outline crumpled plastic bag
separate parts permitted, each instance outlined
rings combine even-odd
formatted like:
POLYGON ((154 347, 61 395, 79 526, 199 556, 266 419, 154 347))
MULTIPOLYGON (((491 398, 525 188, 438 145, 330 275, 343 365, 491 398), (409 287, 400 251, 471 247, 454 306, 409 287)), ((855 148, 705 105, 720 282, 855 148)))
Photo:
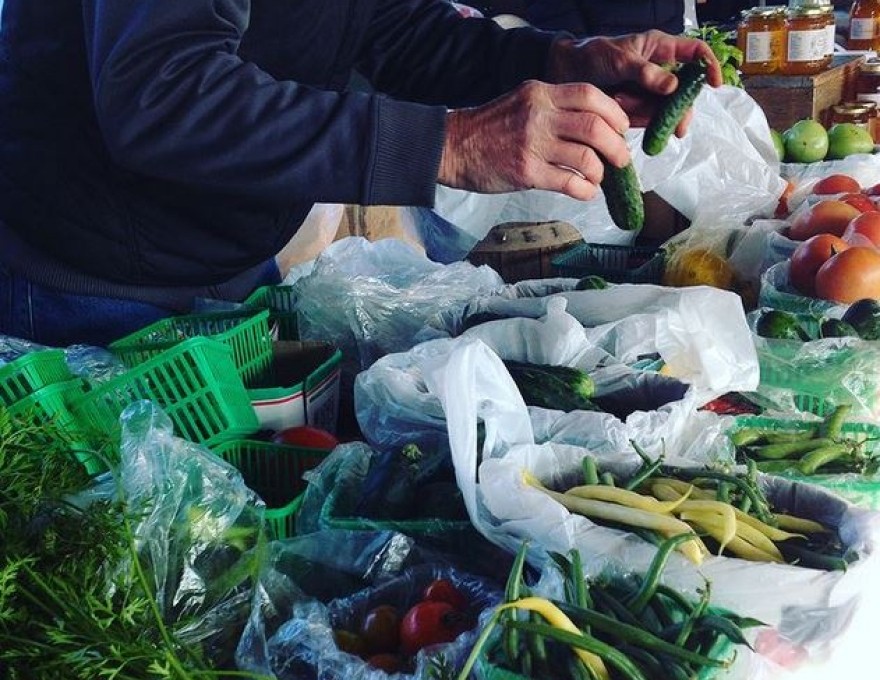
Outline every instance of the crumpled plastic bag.
POLYGON ((215 662, 230 661, 248 616, 265 545, 264 504, 244 483, 238 471, 204 447, 173 436, 172 420, 150 401, 138 401, 127 407, 121 416, 122 431, 119 476, 121 492, 131 513, 139 519, 133 524, 134 539, 148 578, 152 583, 159 611, 165 623, 186 622, 175 627, 175 634, 185 642, 205 645, 215 662))
POLYGON ((408 245, 396 239, 384 239, 373 243, 357 236, 336 241, 318 257, 311 272, 294 282, 300 339, 331 342, 343 352, 343 370, 352 375, 369 366, 386 353, 406 350, 416 344, 419 332, 446 309, 458 307, 474 296, 500 290, 504 284, 499 274, 487 266, 476 267, 466 262, 444 265, 431 261, 408 245))
POLYGON ((791 284, 789 279, 790 261, 784 260, 772 265, 762 274, 758 304, 762 307, 768 307, 799 314, 810 315, 818 317, 826 317, 841 318, 847 309, 847 305, 831 301, 805 296, 798 292, 791 284))
POLYGON ((873 154, 853 154, 842 159, 810 163, 783 163, 780 170, 782 177, 792 183, 793 187, 791 194, 786 200, 791 213, 798 209, 805 201, 816 198, 812 193, 813 188, 819 180, 833 174, 846 174, 856 179, 863 188, 868 188, 880 182, 880 156, 873 154))

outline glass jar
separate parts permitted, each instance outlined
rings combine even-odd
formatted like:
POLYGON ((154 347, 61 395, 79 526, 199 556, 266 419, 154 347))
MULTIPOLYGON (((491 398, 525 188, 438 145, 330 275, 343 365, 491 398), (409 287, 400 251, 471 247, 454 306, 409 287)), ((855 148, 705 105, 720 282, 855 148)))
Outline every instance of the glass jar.
POLYGON ((824 14, 824 19, 827 36, 826 48, 829 56, 833 57, 836 40, 836 21, 834 11, 834 6, 832 0, 791 0, 788 7, 811 8, 821 10, 824 14))
POLYGON ((855 124, 866 129, 870 129, 871 125, 871 120, 876 117, 876 104, 873 102, 843 102, 832 107, 831 124, 842 123, 850 123, 855 124))
POLYGON ((785 16, 778 8, 758 7, 742 12, 737 31, 737 45, 744 57, 740 67, 741 72, 747 75, 775 73, 781 69, 784 40, 785 16))
POLYGON ((880 44, 880 0, 855 0, 850 9, 850 24, 847 50, 876 50, 880 44))
POLYGON ((786 75, 811 75, 823 71, 831 64, 832 58, 827 46, 828 35, 827 26, 827 13, 823 8, 803 6, 788 9, 786 19, 786 47, 782 70, 786 75))
POLYGON ((863 60, 858 66, 855 82, 855 100, 860 101, 873 102, 880 107, 880 58, 876 57, 871 57, 863 60))

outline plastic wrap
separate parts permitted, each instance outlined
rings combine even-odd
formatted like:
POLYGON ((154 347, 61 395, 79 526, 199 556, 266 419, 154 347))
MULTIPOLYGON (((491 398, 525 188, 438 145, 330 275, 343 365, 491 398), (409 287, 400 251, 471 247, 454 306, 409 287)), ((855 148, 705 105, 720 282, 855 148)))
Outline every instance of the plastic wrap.
POLYGON ((245 485, 239 473, 205 448, 175 437, 170 419, 151 402, 139 401, 126 408, 120 419, 122 424, 120 476, 121 491, 131 512, 137 519, 133 526, 134 537, 143 567, 152 583, 159 611, 166 623, 175 623, 175 633, 183 642, 208 645, 214 662, 231 661, 238 637, 247 620, 265 542, 262 501, 245 485))
MULTIPOLYGON (((529 470, 550 487, 581 477, 580 462, 590 449, 551 443, 536 446, 521 429, 522 411, 511 391, 501 389, 497 380, 485 380, 492 357, 478 342, 458 346, 453 356, 422 366, 426 384, 444 405, 457 477, 474 524, 486 537, 513 552, 524 537, 542 548, 562 552, 576 547, 583 553, 587 574, 598 574, 612 562, 644 571, 656 549, 626 532, 596 525, 583 517, 572 515, 554 500, 522 483, 522 470, 529 470), (478 420, 485 424, 485 443, 479 448, 476 434, 478 420), (471 389, 463 393, 458 386, 469 380, 471 389)), ((820 660, 848 629, 864 592, 870 590, 873 572, 878 568, 876 545, 880 532, 880 514, 854 507, 823 489, 763 475, 760 480, 769 498, 778 508, 817 520, 836 529, 843 542, 860 557, 845 573, 820 571, 782 564, 756 563, 728 557, 707 557, 697 573, 684 558, 674 554, 664 574, 668 583, 694 596, 704 576, 712 580, 712 602, 766 622, 780 634, 776 644, 764 639, 761 654, 772 657, 782 644, 802 647, 810 660, 820 660)), ((598 466, 626 477, 640 464, 632 453, 602 454, 596 453, 598 466)), ((694 456, 692 464, 707 462, 694 456)), ((719 418, 717 434, 723 429, 719 418)))
MULTIPOLYGON (((63 349, 66 362, 71 373, 76 376, 95 382, 102 382, 117 377, 125 371, 125 366, 117 357, 107 350, 101 347, 86 345, 72 345, 63 349)), ((42 350, 49 349, 46 346, 30 341, 11 336, 0 335, 0 365, 11 362, 26 354, 42 350)))
POLYGON ((325 604, 315 600, 304 600, 293 603, 291 616, 267 641, 267 656, 271 670, 279 680, 291 680, 355 678, 359 680, 381 680, 385 678, 427 677, 431 658, 441 654, 455 666, 460 664, 470 649, 478 632, 476 625, 479 614, 500 602, 500 590, 497 584, 443 565, 417 565, 382 583, 330 601, 325 604), (370 666, 359 657, 339 650, 334 640, 333 629, 356 631, 365 614, 376 605, 389 604, 397 607, 402 617, 408 608, 420 600, 421 593, 430 582, 438 578, 448 579, 468 600, 467 614, 474 620, 474 627, 458 636, 453 642, 425 648, 415 656, 412 672, 390 674, 370 666))
POLYGON ((353 237, 334 242, 317 260, 311 273, 295 281, 300 339, 331 342, 343 352, 343 369, 351 374, 369 366, 384 354, 407 350, 414 345, 419 332, 444 310, 462 305, 473 296, 497 291, 504 285, 499 275, 488 267, 476 267, 466 262, 444 265, 433 262, 403 242, 393 239, 385 239, 372 243, 363 238, 353 237))
POLYGON ((768 307, 798 314, 839 318, 845 313, 847 306, 831 301, 804 296, 794 289, 791 285, 789 279, 790 262, 786 259, 771 266, 762 275, 758 302, 760 307, 768 307))
MULTIPOLYGON (((762 376, 759 392, 766 387, 787 389, 796 394, 812 395, 828 407, 840 404, 851 404, 853 416, 875 421, 880 413, 880 344, 853 337, 833 337, 807 341, 767 338, 754 333, 754 340, 762 376)), ((767 310, 759 309, 749 315, 749 322, 753 330, 759 316, 767 310)), ((819 322, 813 317, 807 318, 816 327, 819 322)))

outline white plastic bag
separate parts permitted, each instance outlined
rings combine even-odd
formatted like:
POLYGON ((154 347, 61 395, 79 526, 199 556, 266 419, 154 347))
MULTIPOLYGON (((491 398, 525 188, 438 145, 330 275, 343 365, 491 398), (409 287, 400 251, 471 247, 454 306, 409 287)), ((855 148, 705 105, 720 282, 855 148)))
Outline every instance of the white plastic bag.
POLYGON ((319 203, 314 205, 295 234, 275 257, 282 279, 286 277, 291 268, 314 259, 327 247, 332 243, 336 236, 344 213, 344 206, 339 204, 323 204, 319 203))

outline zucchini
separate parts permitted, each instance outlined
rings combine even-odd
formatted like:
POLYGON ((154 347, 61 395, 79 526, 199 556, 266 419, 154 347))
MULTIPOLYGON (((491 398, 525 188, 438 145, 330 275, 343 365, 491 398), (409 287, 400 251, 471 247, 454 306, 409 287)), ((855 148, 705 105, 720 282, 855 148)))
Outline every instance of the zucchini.
POLYGON ((679 83, 676 91, 667 96, 650 120, 643 137, 642 148, 647 155, 654 156, 662 152, 671 136, 687 111, 692 105, 707 79, 708 69, 708 63, 703 60, 684 64, 676 73, 679 83))
POLYGON ((591 400, 596 386, 591 377, 583 371, 574 367, 556 366, 505 360, 504 364, 518 388, 527 405, 569 412, 576 410, 600 410, 591 400))
POLYGON ((635 231, 641 230, 644 224, 645 214, 643 198, 640 183, 632 161, 621 169, 604 160, 604 171, 600 186, 605 196, 608 209, 614 224, 622 230, 635 231))

